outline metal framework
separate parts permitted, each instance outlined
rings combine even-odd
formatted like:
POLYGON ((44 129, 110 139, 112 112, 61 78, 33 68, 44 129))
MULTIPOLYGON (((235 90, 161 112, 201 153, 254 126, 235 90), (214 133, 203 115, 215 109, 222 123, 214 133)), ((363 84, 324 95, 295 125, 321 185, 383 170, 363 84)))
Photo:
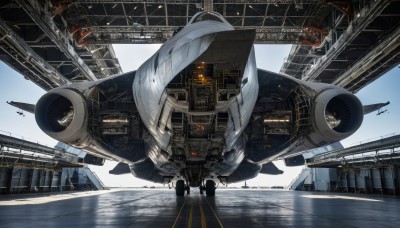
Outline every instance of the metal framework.
POLYGON ((95 80, 122 72, 111 44, 144 44, 165 42, 184 26, 196 12, 206 10, 219 12, 237 29, 255 29, 256 35, 255 44, 293 44, 293 48, 281 69, 281 73, 306 80, 336 84, 356 92, 380 76, 400 62, 399 42, 400 0, 355 0, 351 1, 335 0, 214 0, 125 0, 121 1, 101 0, 18 0, 14 1, 8 0, 0 3, 0 58, 27 78, 46 90, 68 83, 85 80, 95 80))
POLYGON ((66 147, 62 150, 59 148, 52 148, 36 143, 0 134, 0 194, 9 193, 19 193, 69 190, 80 189, 103 189, 104 185, 101 181, 89 168, 84 166, 85 158, 81 157, 77 153, 78 149, 73 148, 74 152, 69 150, 70 147, 66 147))
POLYGON ((399 37, 400 19, 400 1, 395 1, 379 0, 377 1, 358 1, 352 5, 352 15, 347 15, 342 12, 338 12, 332 11, 331 16, 332 20, 329 27, 328 34, 323 41, 314 46, 294 45, 286 61, 282 67, 281 72, 304 80, 313 81, 318 81, 328 83, 335 84, 350 90, 356 92, 382 75, 400 62, 400 44, 398 41, 399 37))
POLYGON ((64 166, 81 167, 85 164, 82 163, 83 159, 79 159, 77 154, 73 154, 68 152, 57 149, 44 146, 40 144, 0 134, 0 142, 1 146, 0 157, 0 166, 16 166, 21 167, 42 168, 59 169, 64 166))
POLYGON ((393 136, 347 148, 335 150, 320 154, 306 160, 307 165, 310 167, 345 167, 385 166, 400 165, 400 135, 393 136))

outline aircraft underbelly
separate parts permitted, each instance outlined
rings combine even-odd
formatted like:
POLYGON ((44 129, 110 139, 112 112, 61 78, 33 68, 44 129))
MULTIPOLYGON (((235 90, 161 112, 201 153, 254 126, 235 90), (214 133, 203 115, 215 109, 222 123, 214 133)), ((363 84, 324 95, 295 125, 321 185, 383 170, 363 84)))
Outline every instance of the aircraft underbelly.
POLYGON ((183 45, 162 62, 157 63, 157 57, 139 72, 133 87, 135 99, 144 124, 149 132, 148 148, 145 152, 159 170, 165 173, 170 173, 174 170, 179 174, 187 162, 203 164, 210 172, 219 174, 232 172, 244 158, 243 142, 238 143, 238 139, 247 125, 257 98, 258 85, 257 72, 252 45, 252 32, 234 31, 228 31, 212 35, 207 35, 191 41, 189 46, 183 45), (190 47, 196 46, 209 47, 194 54, 188 54, 190 47), (231 43, 227 37, 234 37, 232 33, 240 34, 244 38, 231 38, 231 43), (185 59, 181 56, 190 56, 185 59), (218 166, 217 161, 222 164, 218 166))

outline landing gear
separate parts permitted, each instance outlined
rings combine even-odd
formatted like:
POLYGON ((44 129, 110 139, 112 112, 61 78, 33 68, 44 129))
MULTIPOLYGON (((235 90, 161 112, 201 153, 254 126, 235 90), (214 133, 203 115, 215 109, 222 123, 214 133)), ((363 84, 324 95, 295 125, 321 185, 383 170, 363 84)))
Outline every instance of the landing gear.
MULTIPOLYGON (((200 190, 200 194, 204 194, 204 190, 206 194, 208 196, 215 196, 216 185, 215 181, 211 180, 207 180, 205 183, 205 185, 200 185, 199 190, 200 190)), ((185 190, 188 195, 190 194, 190 188, 189 184, 186 184, 185 186, 185 181, 183 180, 177 180, 175 184, 176 197, 177 196, 184 196, 185 192, 185 190)))
POLYGON ((176 186, 175 188, 176 192, 176 196, 184 196, 185 188, 184 180, 177 180, 176 182, 176 186))
POLYGON ((212 180, 208 180, 207 179, 205 188, 206 192, 206 195, 209 196, 215 196, 215 182, 212 180))

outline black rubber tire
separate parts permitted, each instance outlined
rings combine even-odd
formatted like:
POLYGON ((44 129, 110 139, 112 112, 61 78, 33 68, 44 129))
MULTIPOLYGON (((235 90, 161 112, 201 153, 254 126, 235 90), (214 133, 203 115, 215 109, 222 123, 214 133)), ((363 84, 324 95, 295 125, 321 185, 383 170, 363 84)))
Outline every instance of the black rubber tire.
POLYGON ((200 188, 200 194, 203 194, 203 189, 200 188))
POLYGON ((207 180, 206 183, 206 195, 209 196, 215 196, 215 182, 212 180, 207 180))
POLYGON ((187 195, 191 194, 190 193, 190 187, 188 186, 186 187, 187 195))
POLYGON ((176 184, 175 188, 176 192, 176 196, 184 196, 185 188, 184 180, 178 180, 177 182, 176 180, 176 184))

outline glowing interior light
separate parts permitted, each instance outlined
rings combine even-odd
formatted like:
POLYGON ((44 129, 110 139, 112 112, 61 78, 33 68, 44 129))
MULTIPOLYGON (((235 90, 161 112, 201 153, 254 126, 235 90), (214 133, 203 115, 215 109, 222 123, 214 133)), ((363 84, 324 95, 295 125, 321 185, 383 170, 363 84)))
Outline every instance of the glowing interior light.
POLYGON ((127 123, 129 122, 128 119, 103 119, 102 122, 105 123, 127 123))
POLYGON ((264 123, 287 123, 291 121, 288 119, 264 119, 264 123))

